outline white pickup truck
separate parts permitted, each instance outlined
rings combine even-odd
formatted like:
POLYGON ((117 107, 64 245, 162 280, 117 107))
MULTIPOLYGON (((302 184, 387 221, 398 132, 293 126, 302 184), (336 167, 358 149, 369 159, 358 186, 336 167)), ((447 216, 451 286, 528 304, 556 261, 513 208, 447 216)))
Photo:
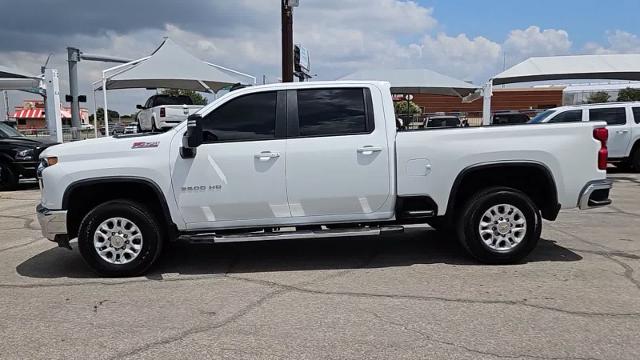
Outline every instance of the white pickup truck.
POLYGON ((204 242, 218 242, 373 235, 402 230, 405 224, 426 223, 459 239, 471 255, 486 263, 507 263, 520 260, 535 248, 541 233, 542 219, 555 220, 560 209, 597 207, 609 204, 610 183, 606 178, 606 123, 583 123, 397 131, 389 83, 373 82, 318 82, 278 84, 245 88, 224 95, 167 133, 94 139, 55 146, 41 154, 42 199, 37 211, 44 236, 69 248, 69 240, 77 237, 79 249, 86 262, 99 273, 111 276, 128 276, 143 273, 152 265, 166 242, 181 239, 204 242))
POLYGON ((186 120, 189 115, 195 113, 203 107, 202 105, 193 105, 192 99, 188 96, 183 95, 173 96, 160 94, 151 96, 144 105, 137 105, 136 108, 140 110, 137 115, 138 127, 138 132, 149 131, 156 132, 169 129, 186 120))
POLYGON ((610 134, 608 142, 608 149, 609 161, 638 172, 640 172, 640 102, 621 102, 617 103, 606 103, 564 106, 551 109, 539 114, 530 123, 562 123, 588 121, 606 122, 610 134))

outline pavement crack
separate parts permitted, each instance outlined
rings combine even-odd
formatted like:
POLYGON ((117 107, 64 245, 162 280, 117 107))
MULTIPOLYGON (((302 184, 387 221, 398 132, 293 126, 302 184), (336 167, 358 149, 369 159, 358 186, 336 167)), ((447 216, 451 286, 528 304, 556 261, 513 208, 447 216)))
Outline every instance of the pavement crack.
POLYGON ((236 276, 228 276, 229 278, 240 281, 250 282, 269 287, 288 290, 294 292, 318 295, 323 295, 344 296, 358 298, 376 298, 419 301, 431 301, 470 304, 521 306, 541 310, 557 312, 567 315, 590 317, 640 317, 640 312, 620 313, 593 312, 569 310, 548 306, 529 303, 524 300, 478 300, 463 298, 454 298, 433 296, 402 294, 387 294, 360 292, 334 291, 307 288, 299 285, 288 285, 265 280, 254 279, 236 276))
POLYGON ((34 239, 36 240, 29 241, 29 242, 16 245, 0 249, 0 253, 11 250, 19 248, 28 246, 37 242, 41 241, 41 239, 34 239))
POLYGON ((518 359, 525 358, 551 360, 562 360, 566 359, 577 360, 597 360, 596 358, 576 357, 549 357, 525 354, 504 354, 496 353, 485 350, 476 349, 457 343, 436 338, 418 329, 413 328, 405 324, 387 319, 372 311, 362 310, 370 314, 379 321, 401 328, 406 331, 414 333, 429 341, 461 349, 474 354, 491 356, 499 358, 510 359, 518 359))
POLYGON ((287 292, 285 289, 280 289, 268 293, 260 298, 244 307, 230 316, 221 321, 210 324, 205 324, 200 326, 196 326, 180 332, 172 336, 159 340, 148 343, 127 352, 121 353, 109 358, 110 359, 119 359, 134 356, 148 351, 158 347, 178 341, 190 336, 209 331, 222 328, 240 319, 252 311, 258 308, 268 301, 287 292))

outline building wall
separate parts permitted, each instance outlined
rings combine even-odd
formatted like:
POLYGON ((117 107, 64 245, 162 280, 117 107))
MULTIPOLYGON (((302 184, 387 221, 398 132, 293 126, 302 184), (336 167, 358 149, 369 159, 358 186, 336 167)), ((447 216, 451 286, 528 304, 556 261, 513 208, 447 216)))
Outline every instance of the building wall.
MULTIPOLYGON (((539 89, 535 88, 519 89, 494 89, 492 99, 492 111, 511 110, 544 109, 561 106, 563 98, 563 88, 556 87, 539 89)), ((482 112, 482 98, 470 103, 463 103, 459 97, 452 96, 421 94, 414 94, 413 102, 422 108, 424 112, 428 113, 441 112, 482 112)))

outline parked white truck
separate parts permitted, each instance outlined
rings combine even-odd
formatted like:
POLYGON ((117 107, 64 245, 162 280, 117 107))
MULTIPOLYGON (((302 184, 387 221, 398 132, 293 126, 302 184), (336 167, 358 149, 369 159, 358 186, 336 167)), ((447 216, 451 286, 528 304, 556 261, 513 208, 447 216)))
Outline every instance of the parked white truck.
POLYGON ((562 123, 588 121, 606 122, 610 134, 608 142, 608 149, 609 161, 640 173, 640 102, 619 102, 617 103, 605 103, 563 106, 547 110, 539 114, 530 121, 534 123, 562 123))
POLYGON ((166 133, 94 139, 51 147, 42 154, 40 172, 42 196, 37 212, 44 236, 68 248, 69 240, 77 237, 79 249, 86 262, 99 273, 111 276, 128 276, 144 273, 157 258, 166 242, 178 239, 214 242, 377 235, 390 231, 402 231, 402 224, 427 223, 459 240, 473 257, 488 263, 509 263, 522 259, 538 244, 543 219, 554 220, 561 208, 588 208, 608 205, 611 184, 606 178, 606 123, 583 123, 420 130, 397 132, 390 87, 386 82, 312 82, 255 86, 228 93, 166 133))
POLYGON ((137 105, 136 108, 140 110, 137 115, 138 127, 138 132, 148 131, 155 132, 167 130, 186 120, 189 115, 195 113, 203 107, 202 105, 194 105, 192 100, 189 96, 183 95, 175 96, 160 94, 151 96, 143 105, 137 105))

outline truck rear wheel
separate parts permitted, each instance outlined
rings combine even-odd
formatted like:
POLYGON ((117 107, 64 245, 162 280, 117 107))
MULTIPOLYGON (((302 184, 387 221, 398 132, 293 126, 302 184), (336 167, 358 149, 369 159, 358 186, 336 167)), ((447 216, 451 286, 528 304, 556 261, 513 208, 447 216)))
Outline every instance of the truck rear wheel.
POLYGON ((631 155, 631 156, 629 160, 629 164, 632 170, 636 172, 640 172, 640 146, 636 146, 634 151, 631 155))
POLYGON ((540 237, 542 222, 540 212, 534 202, 524 193, 515 189, 503 187, 496 187, 480 191, 468 201, 460 214, 457 227, 458 237, 464 248, 475 258, 484 263, 499 264, 514 263, 527 256, 536 246, 540 237))
POLYGON ((12 168, 9 164, 0 161, 0 191, 12 190, 16 188, 19 182, 19 176, 12 168))
POLYGON ((80 252, 84 260, 93 269, 104 276, 119 277, 134 276, 145 273, 157 258, 162 250, 163 238, 161 227, 152 212, 139 203, 126 200, 114 200, 99 205, 90 211, 81 222, 78 234, 78 243, 80 252))

